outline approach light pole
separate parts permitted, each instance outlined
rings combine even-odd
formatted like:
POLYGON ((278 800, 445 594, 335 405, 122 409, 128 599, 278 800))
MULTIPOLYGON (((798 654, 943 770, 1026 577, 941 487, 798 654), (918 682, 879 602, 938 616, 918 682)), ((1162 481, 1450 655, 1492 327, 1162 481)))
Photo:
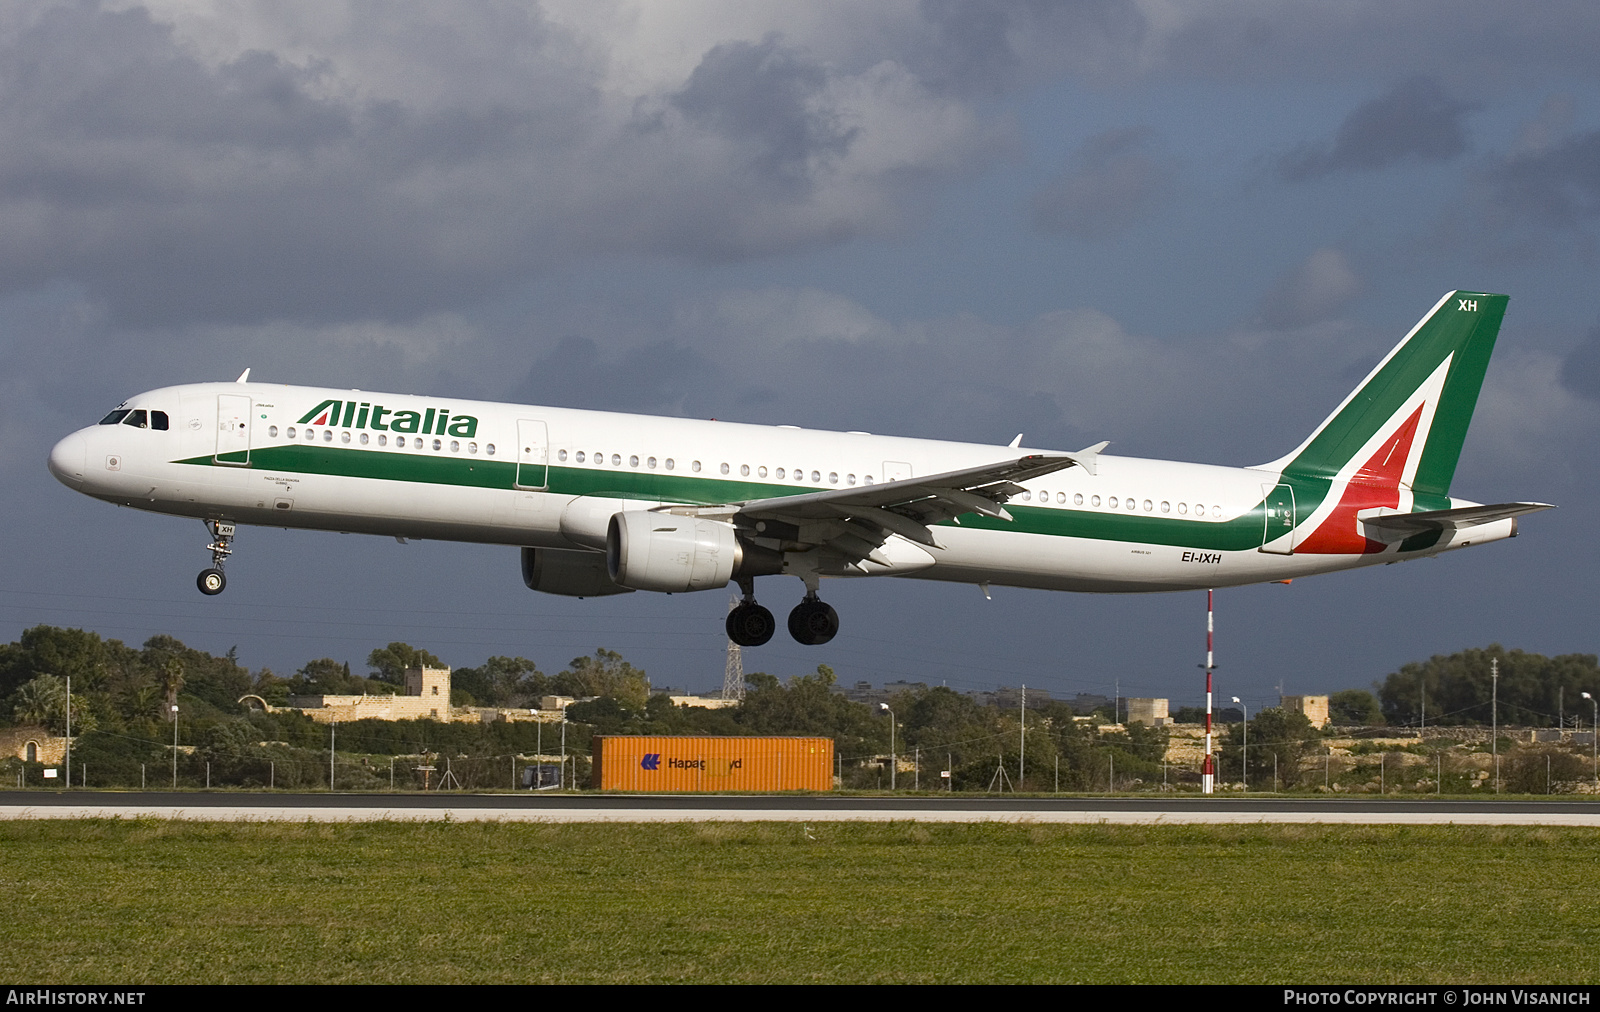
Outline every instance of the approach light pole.
POLYGON ((1232 696, 1232 702, 1240 705, 1244 717, 1243 724, 1243 746, 1241 762, 1241 778, 1246 794, 1248 791, 1248 776, 1247 772, 1248 748, 1248 711, 1246 706, 1238 696, 1232 696))
POLYGON ((1592 764, 1594 772, 1594 781, 1596 792, 1600 794, 1600 703, 1590 692, 1582 692, 1582 698, 1590 700, 1592 708, 1591 736, 1592 746, 1592 764))
POLYGON ((1500 794, 1500 772, 1498 754, 1498 658, 1491 658, 1492 691, 1492 754, 1496 794, 1500 794))
POLYGON ((896 716, 887 703, 879 703, 880 711, 889 713, 891 725, 891 790, 895 790, 897 761, 895 754, 895 728, 896 716))
POLYGON ((179 709, 177 705, 173 704, 170 708, 174 729, 173 747, 172 770, 172 784, 174 791, 177 786, 178 729, 178 717, 179 709))

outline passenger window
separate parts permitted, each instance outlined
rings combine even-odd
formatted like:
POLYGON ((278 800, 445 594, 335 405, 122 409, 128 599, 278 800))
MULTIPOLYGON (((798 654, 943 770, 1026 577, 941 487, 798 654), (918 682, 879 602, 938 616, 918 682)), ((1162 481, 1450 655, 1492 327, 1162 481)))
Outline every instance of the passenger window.
POLYGON ((1083 505, 1084 501, 1084 496, 1080 493, 1076 493, 1073 498, 1074 505, 1083 505))
POLYGON ((828 476, 828 482, 837 486, 839 478, 837 472, 830 472, 828 476))
POLYGON ((768 470, 766 466, 760 466, 757 471, 758 478, 766 478, 768 475, 768 470))
POLYGON ((656 469, 658 464, 657 459, 652 456, 647 458, 646 463, 648 469, 656 469))
POLYGON ((166 431, 169 427, 169 422, 167 413, 160 411, 151 411, 151 429, 166 431))
POLYGON ((352 436, 350 432, 346 431, 341 433, 341 442, 348 445, 352 440, 352 436))
POLYGON ((612 466, 621 466, 621 458, 620 454, 613 453, 611 456, 611 462, 612 466))
POLYGON ((697 473, 701 471, 702 466, 700 461, 696 460, 691 463, 691 470, 697 473))
POLYGON ((1100 507, 1102 503, 1101 497, 1097 495, 1092 497, 1091 504, 1094 507, 1100 507))
POLYGON ((378 446, 387 446, 387 436, 381 433, 378 437, 378 446))
POLYGON ((1162 501, 1160 505, 1161 512, 1165 514, 1170 512, 1171 508, 1169 501, 1162 501))
POLYGON ((292 426, 287 428, 286 433, 286 437, 290 439, 296 438, 297 430, 292 426))
POLYGON ((780 467, 775 470, 775 477, 780 480, 786 478, 786 469, 780 467))
POLYGON ((1198 516, 1205 516, 1205 507, 1201 504, 1197 504, 1194 509, 1195 515, 1198 516))
POLYGON ((847 474, 847 483, 852 486, 856 485, 857 480, 856 475, 852 473, 847 474))
POLYGON ((324 442, 331 443, 333 440, 333 430, 329 429, 324 430, 323 437, 324 442))
POLYGON ((740 466, 740 472, 741 476, 749 476, 750 472, 750 467, 746 464, 740 466))
POLYGON ((730 470, 730 465, 726 463, 722 463, 720 466, 720 473, 725 475, 729 474, 730 470))
POLYGON ((122 423, 134 427, 149 428, 147 413, 144 409, 130 411, 122 423))
POLYGON ((820 484, 821 480, 821 474, 817 471, 811 471, 811 483, 820 484))
MULTIPOLYGON (((1118 497, 1112 496, 1114 497, 1109 497, 1107 502, 1110 509, 1116 509, 1120 507, 1120 501, 1118 497)), ((1098 505, 1098 500, 1095 504, 1098 505)))
POLYGON ((440 450, 442 446, 442 441, 436 438, 437 439, 432 440, 432 449, 436 451, 440 450))
POLYGON ((874 485, 874 479, 872 475, 869 474, 864 476, 864 485, 874 485))
POLYGON ((576 462, 581 463, 585 462, 586 459, 586 455, 584 451, 576 451, 575 458, 576 462))
POLYGON ((270 426, 268 432, 269 438, 276 438, 278 435, 278 427, 274 425, 275 426, 270 426))
POLYGON ((469 454, 476 454, 478 450, 478 445, 474 442, 469 442, 467 445, 469 454))
POLYGON ((629 466, 636 468, 639 466, 639 457, 636 455, 631 455, 629 459, 629 466))
POLYGON ((452 440, 449 445, 450 452, 455 453, 459 452, 460 445, 458 441, 452 440))
POLYGON ((675 463, 673 458, 666 458, 664 464, 666 470, 670 471, 675 469, 675 463))
POLYGON ((486 454, 491 456, 495 454, 495 445, 491 443, 486 444, 486 454))
POLYGON ((568 455, 567 450, 563 449, 559 450, 557 456, 559 461, 564 462, 567 460, 568 455))

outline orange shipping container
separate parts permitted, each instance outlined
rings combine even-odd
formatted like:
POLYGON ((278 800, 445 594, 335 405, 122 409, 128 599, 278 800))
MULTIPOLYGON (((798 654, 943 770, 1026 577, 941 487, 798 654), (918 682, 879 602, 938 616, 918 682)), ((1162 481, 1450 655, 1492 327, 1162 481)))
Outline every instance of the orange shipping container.
POLYGON ((828 738, 800 737, 720 737, 614 736, 594 736, 592 785, 601 789, 639 791, 741 791, 830 790, 833 785, 833 741, 828 738))

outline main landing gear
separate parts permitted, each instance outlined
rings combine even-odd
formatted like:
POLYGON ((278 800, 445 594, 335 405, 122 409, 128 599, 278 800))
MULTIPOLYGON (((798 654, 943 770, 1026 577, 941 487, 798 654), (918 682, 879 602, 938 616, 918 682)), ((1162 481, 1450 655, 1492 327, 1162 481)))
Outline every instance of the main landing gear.
MULTIPOLYGON (((753 589, 753 580, 741 580, 742 601, 727 614, 726 627, 728 638, 740 647, 764 645, 771 640, 776 628, 775 618, 770 611, 756 602, 753 589)), ((818 598, 814 589, 789 614, 787 625, 791 636, 802 645, 819 645, 829 642, 839 631, 839 619, 836 610, 818 598)))
POLYGON ((827 643, 837 634, 839 627, 839 618, 834 608, 819 599, 815 592, 808 592, 804 599, 791 612, 788 619, 788 628, 791 635, 796 641, 804 645, 819 645, 827 643))
POLYGON ((742 596, 741 602, 728 613, 726 621, 726 630, 729 640, 740 646, 760 646, 770 641, 777 627, 771 611, 755 602, 753 577, 739 580, 742 596))
POLYGON ((235 524, 218 521, 206 521, 206 526, 214 541, 206 547, 212 552, 212 568, 205 569, 197 577, 197 588, 208 597, 220 594, 226 587, 226 578, 222 568, 227 558, 232 553, 231 542, 235 534, 235 524))

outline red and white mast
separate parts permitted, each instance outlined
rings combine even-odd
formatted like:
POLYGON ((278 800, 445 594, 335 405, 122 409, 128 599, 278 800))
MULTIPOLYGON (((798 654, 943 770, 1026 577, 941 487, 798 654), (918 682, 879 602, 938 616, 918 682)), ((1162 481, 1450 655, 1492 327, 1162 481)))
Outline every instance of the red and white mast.
POLYGON ((1214 623, 1213 610, 1214 589, 1207 590, 1206 672, 1205 749, 1202 770, 1202 793, 1213 794, 1215 786, 1215 761, 1213 751, 1212 717, 1214 660, 1213 651, 1214 623))

